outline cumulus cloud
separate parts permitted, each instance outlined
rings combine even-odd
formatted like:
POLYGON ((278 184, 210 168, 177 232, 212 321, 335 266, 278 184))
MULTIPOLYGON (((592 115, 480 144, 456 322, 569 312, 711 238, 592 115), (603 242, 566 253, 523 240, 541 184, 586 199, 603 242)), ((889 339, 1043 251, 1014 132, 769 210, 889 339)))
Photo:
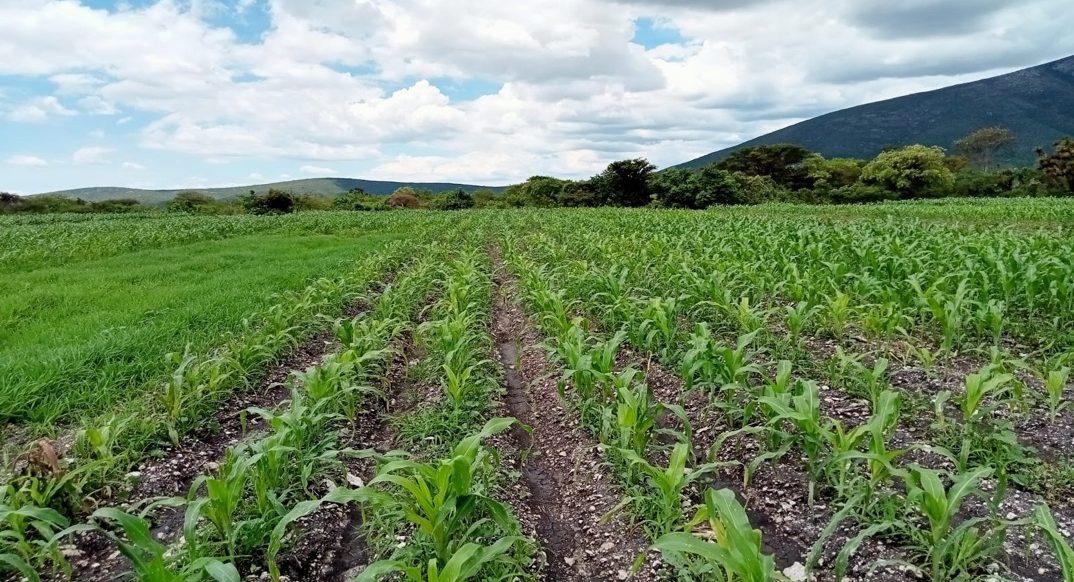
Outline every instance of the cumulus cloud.
POLYGON ((312 165, 304 165, 300 167, 300 171, 307 174, 318 175, 324 175, 339 174, 335 169, 312 165))
MULTIPOLYGON (((1074 28, 1062 17, 1068 0, 911 0, 895 3, 872 0, 555 0, 513 4, 495 0, 323 0, 157 1, 114 10, 97 9, 75 1, 33 0, 0 3, 0 21, 7 23, 0 39, 0 75, 50 81, 56 93, 15 102, 0 101, 0 114, 12 121, 38 121, 83 113, 123 115, 112 129, 135 147, 202 160, 258 160, 261 175, 275 174, 266 160, 286 160, 306 174, 333 174, 338 161, 376 178, 508 182, 539 173, 577 177, 591 175, 611 160, 644 155, 660 165, 673 164, 826 111, 1000 73, 1074 53, 1074 28), (636 36, 639 18, 655 19, 677 39, 651 48, 636 36), (249 19, 254 11, 270 20, 256 38, 240 37, 225 25, 228 19, 249 19)), ((107 151, 82 155, 98 162, 113 154, 107 151)))
POLYGON ((848 21, 862 25, 885 37, 902 38, 916 38, 967 34, 980 29, 1001 9, 1022 6, 1024 2, 1017 0, 903 0, 896 2, 881 0, 856 0, 848 12, 848 21))
POLYGON ((54 116, 74 116, 77 112, 64 106, 55 96, 45 96, 36 98, 13 107, 7 112, 6 118, 10 121, 28 123, 44 121, 54 116))
POLYGON ((42 158, 30 155, 18 154, 9 157, 4 160, 5 164, 20 166, 44 166, 48 165, 48 162, 42 158))
POLYGON ((114 151, 112 148, 97 146, 88 146, 76 150, 72 155, 72 161, 78 164, 101 164, 108 163, 110 154, 114 151))

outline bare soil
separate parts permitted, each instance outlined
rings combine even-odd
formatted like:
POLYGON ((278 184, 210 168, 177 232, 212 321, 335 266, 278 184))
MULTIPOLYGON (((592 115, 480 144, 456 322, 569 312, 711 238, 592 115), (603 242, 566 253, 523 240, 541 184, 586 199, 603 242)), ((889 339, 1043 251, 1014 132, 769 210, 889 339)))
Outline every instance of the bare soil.
POLYGON ((656 580, 654 560, 650 559, 640 572, 632 575, 631 570, 636 557, 646 552, 649 544, 642 532, 624 521, 622 515, 606 516, 619 502, 619 495, 605 469, 595 442, 578 423, 575 412, 563 408, 557 390, 557 375, 548 362, 540 345, 541 337, 513 299, 513 289, 498 261, 495 279, 497 286, 493 323, 494 335, 505 370, 508 390, 504 405, 510 413, 528 426, 529 430, 514 433, 520 449, 529 452, 520 467, 527 494, 528 513, 536 514, 535 530, 548 562, 541 579, 553 581, 624 580, 656 580))

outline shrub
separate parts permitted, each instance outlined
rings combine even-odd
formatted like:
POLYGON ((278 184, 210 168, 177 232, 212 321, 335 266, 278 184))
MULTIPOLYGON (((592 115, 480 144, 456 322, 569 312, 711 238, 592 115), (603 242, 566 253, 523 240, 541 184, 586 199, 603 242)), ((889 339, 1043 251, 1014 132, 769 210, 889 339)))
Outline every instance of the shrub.
POLYGON ((434 202, 434 208, 442 210, 457 210, 473 208, 474 204, 473 196, 461 188, 439 195, 434 202))
POLYGON ((390 207, 395 208, 406 208, 415 209, 425 207, 426 203, 409 189, 404 187, 397 190, 386 200, 385 204, 390 207))
POLYGON ((899 198, 911 198, 941 195, 954 184, 954 175, 945 163, 945 154, 943 148, 932 146, 912 145, 898 149, 882 152, 862 169, 861 182, 867 185, 878 186, 898 194, 899 198))
POLYGON ((652 200, 649 184, 650 178, 656 167, 643 158, 612 162, 601 174, 594 177, 590 180, 598 204, 613 206, 639 207, 648 205, 652 200))
POLYGON ((211 212, 213 208, 220 205, 217 200, 203 193, 194 191, 185 191, 179 193, 164 205, 168 212, 195 213, 202 213, 211 212))
POLYGON ((274 189, 270 189, 265 195, 256 195, 252 191, 250 195, 243 197, 242 202, 243 207, 251 214, 262 215, 269 215, 288 214, 294 212, 295 208, 295 198, 291 193, 274 189))
POLYGON ((1067 194, 1074 194, 1074 139, 1066 138, 1056 142, 1053 153, 1048 154, 1042 149, 1037 150, 1039 167, 1047 181, 1067 194))

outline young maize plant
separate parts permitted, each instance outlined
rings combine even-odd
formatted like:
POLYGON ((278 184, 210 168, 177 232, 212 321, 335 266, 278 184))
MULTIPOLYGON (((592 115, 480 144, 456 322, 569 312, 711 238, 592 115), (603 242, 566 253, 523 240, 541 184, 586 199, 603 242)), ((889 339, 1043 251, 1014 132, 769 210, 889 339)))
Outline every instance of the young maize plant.
POLYGON ((72 533, 91 531, 104 535, 118 547, 120 553, 130 562, 134 577, 141 582, 186 582, 211 579, 216 582, 239 582, 241 578, 236 567, 215 557, 200 557, 187 562, 175 563, 167 558, 167 547, 154 539, 144 515, 136 516, 114 508, 101 508, 94 512, 87 523, 76 525, 62 532, 60 538, 72 533), (123 537, 114 532, 117 528, 123 532, 123 537))
POLYGON ((751 526, 746 512, 730 489, 715 490, 710 489, 705 492, 705 503, 685 526, 685 531, 666 533, 657 539, 653 547, 661 552, 663 559, 676 570, 680 579, 702 582, 770 582, 786 579, 776 570, 774 557, 764 553, 761 533, 751 526))
POLYGON ((963 502, 968 496, 984 494, 979 486, 980 481, 994 473, 990 468, 979 468, 972 471, 953 475, 950 487, 944 487, 940 472, 913 465, 903 476, 907 491, 904 518, 892 526, 908 538, 925 566, 928 579, 940 582, 963 579, 982 569, 1002 547, 1006 529, 1000 521, 992 517, 980 517, 957 521, 956 517, 963 502), (916 519, 924 517, 928 527, 917 527, 916 519))
POLYGON ((617 397, 615 403, 603 407, 603 421, 601 431, 601 441, 606 444, 611 444, 618 448, 631 450, 638 455, 645 455, 657 425, 657 419, 663 410, 663 405, 653 402, 651 391, 645 383, 634 381, 638 371, 628 368, 613 377, 613 383, 617 397))
POLYGON ((800 447, 806 456, 806 468, 809 475, 809 504, 813 504, 816 484, 823 471, 829 443, 832 439, 832 433, 822 418, 820 410, 819 387, 813 382, 799 382, 796 387, 801 391, 788 398, 764 397, 759 398, 760 404, 769 410, 769 426, 783 435, 780 441, 800 447), (784 422, 789 423, 793 430, 786 433, 780 428, 784 422))
POLYGON ((790 336, 790 340, 794 346, 800 346, 802 335, 809 327, 820 310, 819 306, 810 304, 808 301, 800 300, 794 304, 785 306, 785 323, 790 336))
POLYGON ((1071 405, 1070 401, 1064 401, 1063 398, 1070 375, 1070 367, 1063 366, 1056 370, 1049 371, 1044 384, 1048 398, 1049 414, 1050 420, 1054 423, 1059 413, 1071 405))
POLYGON ((1036 526, 1047 538, 1052 545, 1056 559, 1060 566, 1064 582, 1074 582, 1074 550, 1067 539, 1062 533, 1056 523, 1049 508, 1045 505, 1038 505, 1034 511, 1034 521, 1036 526))
POLYGON ((488 421, 480 431, 462 439, 445 459, 432 463, 417 462, 401 451, 381 457, 383 463, 367 487, 382 494, 369 497, 366 502, 379 515, 398 515, 414 529, 406 545, 397 548, 391 558, 371 563, 358 580, 376 580, 391 572, 403 572, 409 580, 430 582, 473 579, 480 574, 486 579, 527 579, 524 564, 528 541, 519 535, 520 526, 504 505, 489 496, 490 486, 487 479, 495 469, 496 460, 492 453, 481 445, 482 440, 505 431, 517 422, 512 418, 495 418, 488 421))
POLYGON ((667 468, 656 466, 630 449, 615 449, 616 453, 632 466, 640 470, 640 475, 645 477, 644 482, 636 479, 626 484, 627 492, 619 507, 630 507, 632 514, 640 518, 650 537, 654 538, 677 529, 685 522, 683 498, 688 486, 730 464, 725 462, 712 462, 687 468, 687 462, 691 455, 691 443, 679 442, 670 451, 667 468))
POLYGON ((977 373, 967 375, 963 392, 954 397, 962 417, 958 427, 954 429, 949 428, 944 411, 945 403, 953 397, 949 392, 942 392, 935 398, 935 404, 940 445, 932 445, 925 447, 949 458, 961 472, 966 472, 976 465, 991 467, 996 471, 997 485, 994 498, 997 502, 1003 498, 1014 466, 1026 462, 1028 450, 1020 444, 1009 421, 995 417, 994 412, 1008 397, 1013 376, 996 372, 996 368, 990 364, 977 373))
POLYGON ((64 567, 68 566, 61 555, 55 548, 54 542, 58 533, 69 525, 68 519, 54 509, 40 506, 27 499, 16 490, 11 483, 0 490, 0 563, 4 564, 30 580, 39 580, 38 569, 50 563, 64 567))

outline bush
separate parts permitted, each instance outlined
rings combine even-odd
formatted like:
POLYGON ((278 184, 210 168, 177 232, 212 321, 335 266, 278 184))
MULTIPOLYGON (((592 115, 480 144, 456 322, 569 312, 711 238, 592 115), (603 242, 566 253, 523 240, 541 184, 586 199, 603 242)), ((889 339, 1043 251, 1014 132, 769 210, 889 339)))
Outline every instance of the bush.
POLYGON ((943 195, 954 183, 954 175, 945 163, 946 157, 943 148, 920 145, 911 145, 903 148, 882 152, 862 169, 861 182, 867 185, 878 186, 897 194, 899 198, 912 198, 943 195))
POLYGON ((252 192, 248 195, 242 198, 242 204, 246 211, 252 214, 261 215, 271 215, 288 214, 294 212, 295 208, 295 198, 291 193, 274 189, 270 189, 265 195, 258 195, 252 192))
POLYGON ((203 193, 194 191, 185 191, 179 193, 164 205, 168 212, 191 213, 191 214, 211 212, 220 205, 217 200, 203 193))
POLYGON ((326 196, 314 194, 301 194, 294 197, 294 211, 321 211, 333 209, 333 200, 326 196))
POLYGON ((425 207, 425 202, 420 198, 409 188, 404 187, 396 190, 385 202, 388 207, 395 208, 401 208, 416 209, 425 207))
POLYGON ((1074 194, 1074 139, 1065 138, 1055 143, 1053 154, 1049 154, 1041 149, 1037 150, 1039 167, 1049 183, 1067 195, 1074 194))
POLYGON ((750 176, 768 176, 780 186, 789 190, 795 190, 813 187, 813 182, 809 176, 808 160, 817 155, 802 146, 791 144, 774 144, 739 149, 715 164, 718 169, 750 176))
POLYGON ((433 207, 440 210, 456 210, 469 209, 474 207, 474 200, 472 195, 460 188, 440 195, 435 199, 433 207))
POLYGON ((652 200, 649 186, 651 174, 657 169, 654 165, 642 158, 612 162, 602 173, 590 179, 590 184, 595 195, 595 202, 602 205, 633 207, 647 206, 652 200))
POLYGON ((338 210, 361 211, 373 211, 386 210, 385 201, 385 197, 368 195, 365 191, 360 188, 355 188, 332 200, 332 207, 338 210))

